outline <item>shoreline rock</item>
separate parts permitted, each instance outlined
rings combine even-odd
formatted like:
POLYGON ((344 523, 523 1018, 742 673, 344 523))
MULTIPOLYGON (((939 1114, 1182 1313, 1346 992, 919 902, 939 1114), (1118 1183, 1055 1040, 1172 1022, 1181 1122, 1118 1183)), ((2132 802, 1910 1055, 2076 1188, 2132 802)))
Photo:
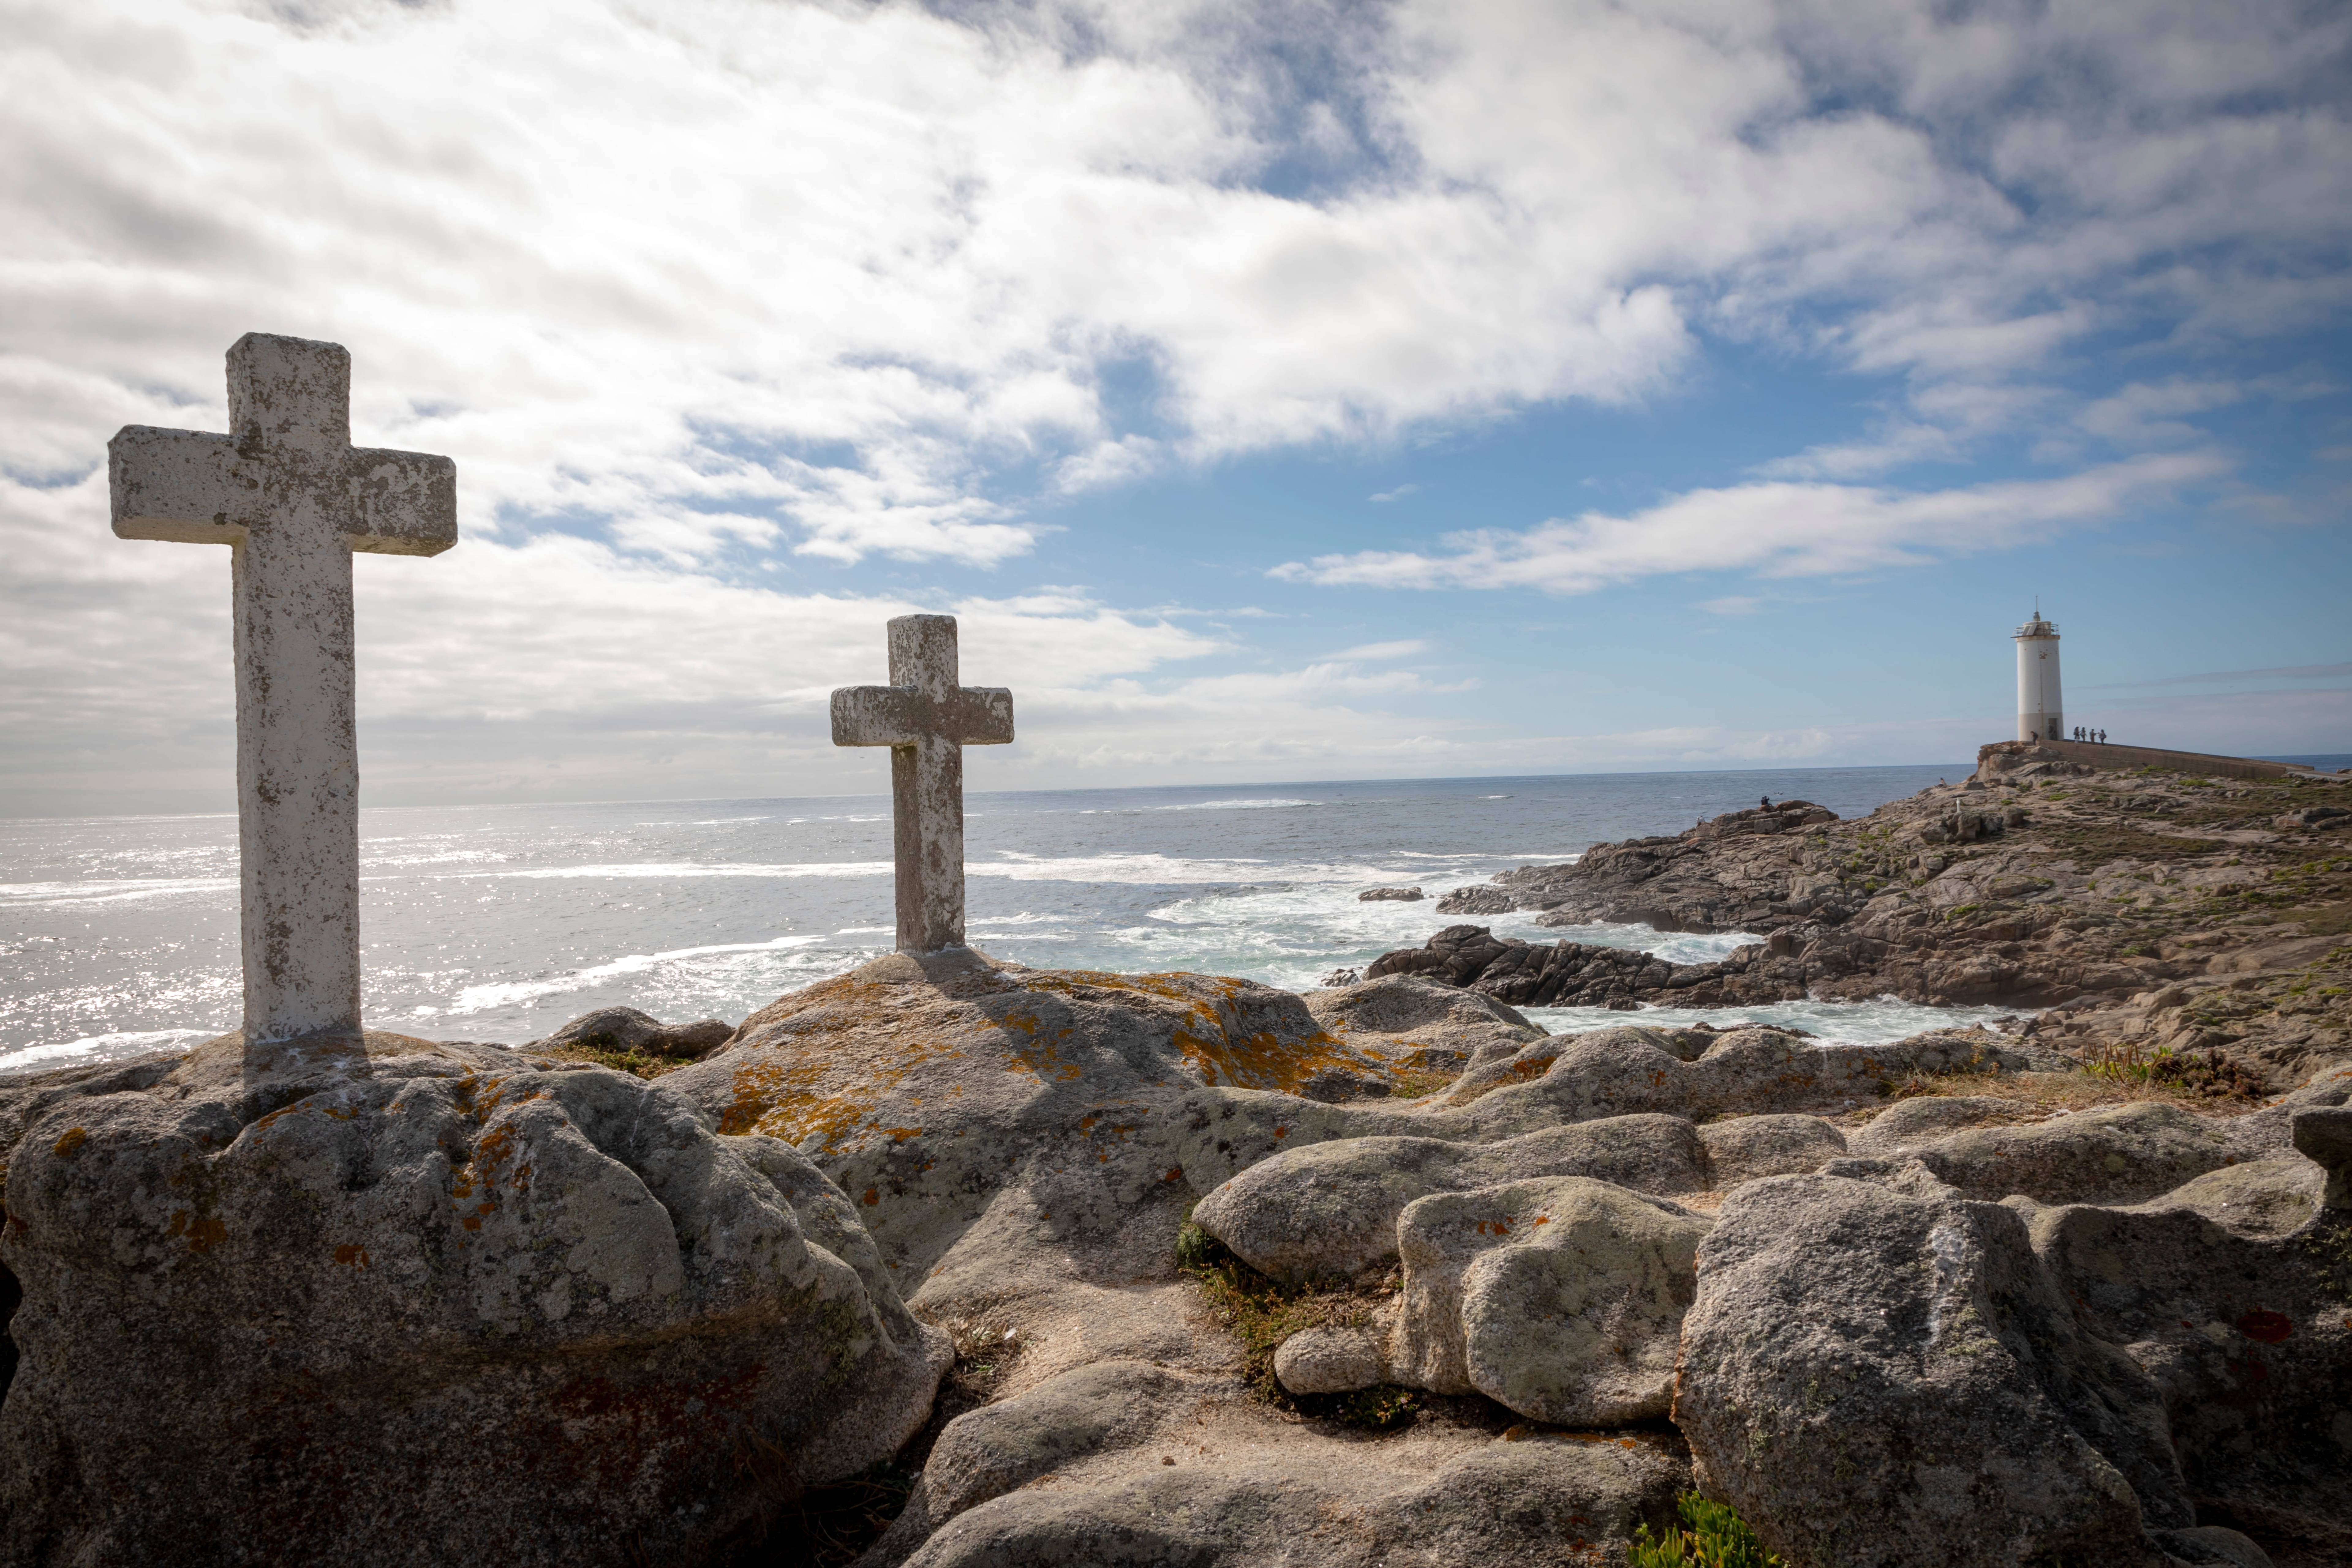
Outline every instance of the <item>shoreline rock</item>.
POLYGON ((2274 1091, 2352 1056, 2352 861, 2341 849, 2352 782, 2333 775, 2244 781, 2156 773, 2116 773, 1991 747, 1979 776, 1932 788, 1851 821, 1801 801, 1731 813, 1675 835, 1593 846, 1574 862, 1518 868, 1437 900, 1441 914, 1533 913, 1542 927, 1635 922, 1663 932, 1752 931, 1759 939, 1712 963, 1676 964, 1635 949, 1570 940, 1532 943, 1465 922, 1374 960, 1365 975, 1416 973, 1525 1006, 1749 1006, 1803 999, 2047 1009, 2026 1027, 2081 1055, 2116 1054, 2137 1069, 2160 1052, 2229 1093, 2274 1091))
POLYGON ((427 1559, 621 1565, 635 1547, 669 1562, 701 1558, 766 1522, 785 1491, 850 1474, 894 1452, 921 1426, 951 1352, 944 1336, 909 1316, 842 1194, 795 1151, 769 1138, 715 1136, 683 1096, 610 1070, 375 1033, 251 1049, 231 1034, 163 1067, 0 1090, 25 1113, 6 1164, 4 1260, 23 1295, 7 1330, 20 1356, 0 1407, 0 1561, 411 1563, 427 1559), (766 1485, 740 1479, 758 1455, 766 1485))

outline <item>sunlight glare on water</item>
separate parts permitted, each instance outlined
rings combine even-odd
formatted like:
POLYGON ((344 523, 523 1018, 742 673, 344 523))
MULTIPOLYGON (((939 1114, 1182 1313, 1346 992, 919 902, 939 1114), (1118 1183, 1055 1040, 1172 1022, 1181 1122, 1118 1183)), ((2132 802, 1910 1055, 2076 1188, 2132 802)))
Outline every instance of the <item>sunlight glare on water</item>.
MULTIPOLYGON (((1814 800, 1849 816, 1934 783, 1945 767, 1041 792, 973 795, 968 814, 970 936, 994 956, 1038 966, 1218 972, 1298 989, 1455 922, 1433 910, 1436 897, 1517 865, 1568 860, 1594 842, 1674 831, 1768 795, 1814 800), (1366 888, 1423 886, 1419 902, 1360 902, 1366 888)), ((888 949, 893 930, 887 799, 846 798, 369 809, 362 813, 362 923, 370 1026, 434 1037, 523 1043, 597 1005, 633 1005, 666 1019, 740 1018, 782 993, 838 973, 888 949)), ((0 1070, 139 1056, 233 1028, 238 1009, 236 823, 231 816, 0 821, 0 1070)), ((1519 913, 1472 921, 1529 941, 1575 940, 1641 948, 1683 963, 1718 957, 1749 937, 1670 935, 1619 924, 1546 931, 1519 913)), ((1891 1038, 1960 1015, 1895 1003, 1753 1010, 1835 1038, 1891 1038)), ((1561 1010, 1539 1016, 1552 1028, 1598 1026, 1638 1016, 1561 1010)))

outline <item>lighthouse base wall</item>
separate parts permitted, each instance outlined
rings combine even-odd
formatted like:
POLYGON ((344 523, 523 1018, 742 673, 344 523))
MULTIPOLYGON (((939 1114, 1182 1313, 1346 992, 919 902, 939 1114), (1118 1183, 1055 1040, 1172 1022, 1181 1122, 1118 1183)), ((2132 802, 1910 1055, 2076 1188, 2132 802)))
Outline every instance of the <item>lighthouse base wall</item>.
POLYGON ((2252 779, 2291 777, 2337 779, 2343 775, 2323 773, 2305 765, 2164 749, 2043 739, 1997 742, 1979 748, 1977 772, 1983 777, 1996 777, 2034 762, 2063 762, 2109 770, 2157 767, 2191 773, 2252 779))

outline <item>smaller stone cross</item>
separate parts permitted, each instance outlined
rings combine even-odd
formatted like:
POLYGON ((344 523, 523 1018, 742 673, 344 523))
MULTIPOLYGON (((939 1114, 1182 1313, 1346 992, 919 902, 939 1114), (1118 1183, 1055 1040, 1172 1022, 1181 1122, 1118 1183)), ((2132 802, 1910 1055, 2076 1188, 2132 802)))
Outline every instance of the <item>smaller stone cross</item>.
POLYGON ((913 615, 887 622, 889 686, 836 689, 831 698, 833 737, 835 745, 891 747, 898 951, 921 954, 965 944, 965 906, 961 746, 971 744, 1003 744, 1014 739, 1012 694, 1007 689, 960 687, 956 618, 939 615, 913 615))
POLYGON ((113 531, 122 538, 223 543, 231 547, 236 710, 245 1040, 248 1045, 361 1027, 352 551, 434 555, 456 542, 455 464, 446 457, 352 447, 349 436, 350 353, 339 344, 249 332, 226 353, 230 435, 126 426, 109 444, 113 531))

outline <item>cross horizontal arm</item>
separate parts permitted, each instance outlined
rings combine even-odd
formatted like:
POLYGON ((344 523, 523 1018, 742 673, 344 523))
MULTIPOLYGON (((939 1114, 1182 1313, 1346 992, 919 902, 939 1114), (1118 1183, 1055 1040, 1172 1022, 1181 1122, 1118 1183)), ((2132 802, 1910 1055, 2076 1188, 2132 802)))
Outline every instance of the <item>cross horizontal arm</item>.
POLYGON ((134 426, 122 428, 109 444, 112 531, 121 538, 234 544, 244 540, 247 526, 261 504, 261 467, 242 458, 230 436, 134 426))
POLYGON ((1014 739, 1012 695, 1008 689, 957 688, 943 701, 936 700, 912 687, 838 688, 832 695, 831 710, 834 744, 846 746, 904 746, 929 738, 962 744, 1004 744, 1014 739))
POLYGON ((1014 738, 1013 697, 1009 688, 958 688, 950 702, 952 738, 965 745, 1011 743, 1014 738))
POLYGON ((455 462, 447 457, 387 449, 352 448, 345 458, 341 498, 347 509, 341 521, 356 552, 430 556, 450 548, 457 540, 455 462))
MULTIPOLYGON (((266 521, 268 460, 244 454, 229 435, 126 426, 109 444, 112 531, 123 538, 235 544, 244 541, 248 527, 266 521)), ((456 468, 447 457, 386 449, 348 448, 316 485, 318 501, 359 552, 435 555, 457 542, 456 468)))

